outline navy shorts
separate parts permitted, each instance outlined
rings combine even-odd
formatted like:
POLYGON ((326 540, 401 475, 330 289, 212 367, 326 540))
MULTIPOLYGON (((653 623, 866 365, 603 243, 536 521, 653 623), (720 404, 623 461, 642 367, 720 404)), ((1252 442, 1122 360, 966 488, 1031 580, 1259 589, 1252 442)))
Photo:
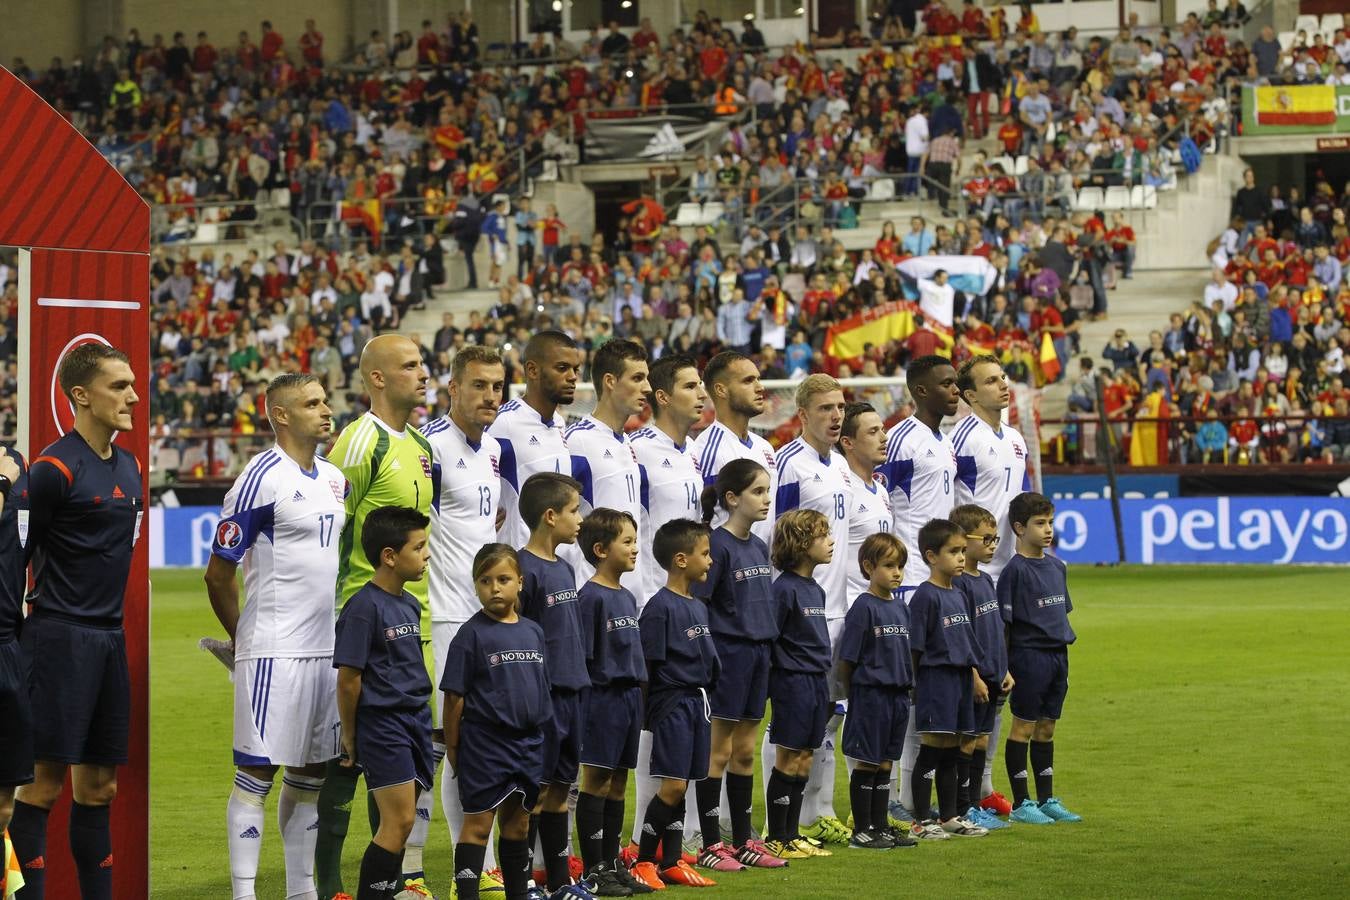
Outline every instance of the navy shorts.
POLYGON ((763 718, 766 707, 771 656, 771 642, 742 640, 714 635, 713 640, 722 664, 718 680, 709 697, 713 718, 736 721, 756 721, 763 718))
POLYGON ((828 673, 805 673, 773 669, 769 679, 769 691, 772 704, 772 716, 769 731, 769 739, 772 744, 792 750, 815 750, 822 744, 828 721, 834 710, 834 702, 831 698, 828 673))
POLYGON ((708 775, 711 733, 705 700, 701 692, 696 691, 675 697, 662 698, 652 704, 659 707, 659 713, 650 717, 648 728, 652 733, 652 749, 650 776, 655 777, 691 781, 704 779, 708 775))
POLYGON ((904 749, 904 740, 909 721, 909 700, 907 690, 854 683, 851 688, 843 732, 843 751, 846 757, 874 766, 899 759, 904 749))
POLYGON ((917 670, 914 697, 916 733, 959 734, 971 734, 974 726, 973 676, 970 667, 950 666, 922 666, 917 670))
POLYGON ((30 783, 34 780, 33 724, 29 702, 26 668, 18 640, 8 640, 0 644, 0 723, 4 723, 5 738, 0 741, 0 787, 11 787, 30 783))
POLYGON ((974 723, 971 731, 962 733, 976 735, 988 735, 992 734, 996 717, 1004 702, 1004 695, 995 687, 986 682, 989 689, 989 698, 987 703, 974 703, 974 723))
POLYGON ((413 710, 394 710, 358 707, 356 740, 357 760, 364 772, 368 790, 375 790, 414 781, 424 790, 431 789, 434 774, 431 740, 431 721, 429 707, 413 710))
POLYGON ((636 767, 642 722, 641 699, 641 688, 635 684, 594 687, 585 692, 583 701, 584 713, 580 759, 580 764, 609 770, 624 769, 630 770, 636 767))
POLYGON ((511 731, 499 726, 466 718, 461 721, 460 736, 455 774, 462 806, 467 814, 476 814, 495 809, 512 794, 520 792, 524 809, 533 809, 537 803, 543 778, 545 750, 545 726, 535 732, 511 731))
POLYGON ((101 627, 38 611, 26 621, 19 641, 27 674, 30 708, 44 713, 34 719, 33 746, 35 759, 68 764, 121 765, 127 763, 130 713, 130 681, 125 646, 125 636, 121 626, 101 627))
POLYGON ((543 783, 572 785, 577 779, 583 729, 582 695, 579 691, 556 688, 551 691, 552 711, 552 720, 545 726, 544 735, 543 783))
POLYGON ((1009 703, 1014 716, 1025 721, 1057 720, 1061 715, 1068 688, 1068 649, 1047 650, 1023 647, 1011 649, 1009 657, 1009 671, 1015 681, 1009 703))

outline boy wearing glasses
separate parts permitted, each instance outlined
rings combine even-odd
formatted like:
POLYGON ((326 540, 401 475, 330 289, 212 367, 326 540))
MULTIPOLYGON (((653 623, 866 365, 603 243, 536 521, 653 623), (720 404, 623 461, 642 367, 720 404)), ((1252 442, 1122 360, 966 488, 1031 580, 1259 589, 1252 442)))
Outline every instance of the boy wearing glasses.
POLYGON ((976 641, 977 662, 973 677, 974 713, 972 730, 960 736, 958 764, 957 808, 964 811, 967 819, 989 830, 1009 827, 993 811, 980 807, 979 780, 984 769, 995 718, 1014 682, 1008 671, 1003 623, 993 578, 978 568, 993 558, 1000 541, 994 516, 979 505, 967 504, 954 509, 949 518, 966 533, 965 570, 953 579, 953 587, 964 597, 976 641))

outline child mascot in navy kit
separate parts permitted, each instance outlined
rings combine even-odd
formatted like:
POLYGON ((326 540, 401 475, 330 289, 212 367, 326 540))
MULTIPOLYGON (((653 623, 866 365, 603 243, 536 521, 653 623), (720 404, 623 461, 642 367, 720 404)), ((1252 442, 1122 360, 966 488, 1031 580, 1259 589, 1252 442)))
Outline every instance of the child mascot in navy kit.
POLYGON ((720 663, 709 625, 707 605, 693 596, 693 585, 703 581, 711 568, 710 531, 705 524, 678 518, 662 525, 653 537, 652 551, 656 561, 667 573, 667 585, 656 592, 642 610, 639 623, 648 678, 644 728, 652 733, 651 774, 660 784, 643 814, 639 855, 632 874, 654 889, 669 884, 703 887, 716 883, 685 863, 681 856, 685 795, 688 783, 708 776, 710 741, 708 690, 714 688, 720 675, 720 663), (662 848, 659 872, 657 865, 657 844, 662 848))
POLYGON ((428 517, 411 508, 381 507, 368 514, 361 535, 362 549, 375 570, 373 579, 348 600, 337 620, 333 664, 338 670, 337 691, 341 722, 342 766, 361 766, 379 813, 379 826, 362 859, 357 900, 387 900, 399 889, 403 851, 415 819, 417 794, 430 788, 433 779, 430 711, 428 706, 432 689, 423 657, 420 630, 420 605, 403 586, 424 576, 430 556, 427 535, 428 517))
POLYGON ((835 548, 829 520, 818 510, 799 509, 783 514, 774 524, 772 562, 781 573, 772 586, 778 636, 773 645, 769 683, 773 714, 768 734, 776 753, 773 769, 767 777, 767 849, 780 859, 801 859, 817 856, 832 856, 832 852, 802 837, 798 830, 802 804, 815 750, 820 747, 835 706, 830 693, 831 644, 827 626, 825 590, 811 577, 816 567, 831 562, 835 548))
POLYGON ((964 818, 958 804, 959 755, 960 735, 974 731, 974 676, 979 661, 973 630, 964 595, 953 587, 953 579, 965 570, 966 536, 964 530, 948 519, 932 519, 919 530, 919 547, 931 576, 915 590, 909 605, 911 650, 913 654, 915 678, 915 723, 921 742, 911 786, 914 803, 914 836, 929 839, 951 836, 973 837, 986 836, 989 830, 964 818), (936 823, 930 820, 930 803, 935 780, 940 811, 936 823))
POLYGON ((855 599, 846 616, 838 653, 839 680, 849 702, 843 734, 843 754, 856 763, 849 779, 853 829, 849 847, 855 849, 887 850, 916 844, 912 838, 888 827, 889 776, 893 761, 900 757, 908 724, 912 682, 909 619, 906 605, 894 596, 902 581, 908 552, 899 538, 885 531, 866 537, 859 550, 858 561, 862 574, 870 580, 868 590, 855 599))
POLYGON ((1054 504, 1039 493, 1025 492, 1012 499, 1008 517, 1019 546, 998 580, 997 591, 1001 614, 1007 629, 1009 671, 1015 680, 1008 704, 1015 719, 1005 746, 1005 762, 1014 795, 1012 821, 1037 824, 1080 821, 1080 817, 1063 806, 1053 791, 1054 733, 1068 690, 1068 645, 1077 640, 1067 618, 1073 607, 1067 586, 1067 568, 1062 561, 1045 553, 1054 540, 1054 504), (1038 802, 1030 800, 1028 788, 1028 748, 1038 802))
POLYGON ((636 765, 642 718, 642 686, 647 677, 635 597, 619 583, 622 576, 635 570, 638 553, 637 523, 629 513, 597 507, 582 523, 578 539, 582 553, 596 573, 579 591, 583 646, 591 682, 583 703, 580 789, 576 805, 577 828, 589 889, 598 897, 652 893, 654 889, 633 877, 619 857, 628 773, 636 765))
POLYGON ((553 716, 545 659, 545 639, 541 626, 517 613, 522 577, 517 552, 503 543, 484 545, 475 556, 471 574, 482 609, 460 628, 449 646, 440 688, 444 695, 443 719, 448 762, 456 780, 466 818, 453 855, 458 900, 477 900, 487 844, 496 818, 499 830, 498 855, 507 900, 525 900, 529 881, 529 812, 537 803, 544 771, 545 731, 553 716))
POLYGON ((724 465, 702 495, 703 521, 710 524, 719 506, 729 515, 725 523, 713 531, 710 543, 712 567, 705 582, 693 586, 693 595, 706 601, 710 628, 722 671, 710 698, 712 719, 709 773, 695 785, 703 845, 696 864, 718 872, 740 871, 748 867, 782 868, 787 862, 770 854, 762 842, 753 839, 751 824, 755 751, 767 701, 772 645, 778 634, 772 590, 772 570, 767 546, 750 528, 766 519, 772 502, 768 470, 754 460, 736 459, 724 465), (719 816, 724 774, 732 832, 732 846, 721 841, 719 816))

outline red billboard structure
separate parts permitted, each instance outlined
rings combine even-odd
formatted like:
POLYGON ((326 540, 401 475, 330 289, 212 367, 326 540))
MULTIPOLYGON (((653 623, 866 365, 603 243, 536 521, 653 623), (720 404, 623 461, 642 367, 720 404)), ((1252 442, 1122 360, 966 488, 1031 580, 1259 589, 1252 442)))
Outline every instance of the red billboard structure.
MULTIPOLYGON (((56 372, 63 354, 84 343, 100 340, 127 352, 136 373, 144 410, 151 376, 149 350, 149 263, 150 213, 148 205, 84 136, 11 72, 0 67, 0 245, 20 247, 19 348, 20 405, 19 448, 30 459, 73 426, 72 409, 56 383, 56 372)), ((138 541, 127 587, 124 624, 132 686, 132 714, 128 766, 119 769, 112 824, 116 897, 149 897, 148 865, 149 761, 148 735, 149 621, 148 541, 143 533, 138 541)), ((47 860, 48 897, 76 897, 79 892, 67 839, 70 787, 51 814, 47 860)), ((117 437, 122 446, 134 452, 148 473, 149 428, 143 413, 134 432, 117 437)))

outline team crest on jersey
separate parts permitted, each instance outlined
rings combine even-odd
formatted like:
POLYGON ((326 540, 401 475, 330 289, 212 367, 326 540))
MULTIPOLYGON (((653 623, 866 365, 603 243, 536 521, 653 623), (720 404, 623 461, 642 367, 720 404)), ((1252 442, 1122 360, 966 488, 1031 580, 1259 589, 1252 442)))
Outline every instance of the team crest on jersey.
POLYGON ((239 524, 231 520, 223 520, 218 526, 216 534, 216 544, 225 549, 235 549, 241 545, 244 538, 243 531, 239 524))
POLYGON ((500 477, 500 472, 498 458, 495 456, 491 456, 490 459, 492 473, 494 477, 500 477))
POLYGON ((432 468, 430 459, 425 455, 419 454, 418 458, 423 472, 424 476, 429 479, 432 477, 432 468))
POLYGON ((772 471, 776 468, 775 458, 771 452, 765 451, 763 454, 766 466, 772 471))
POLYGON ((1025 460, 1025 452, 1023 447, 1019 444, 1013 444, 1014 455, 1020 460, 1025 460))
POLYGON ((341 481, 335 480, 329 480, 329 485, 336 500, 340 502, 345 500, 349 491, 349 486, 345 479, 341 481))
POLYGON ((873 479, 881 487, 889 489, 888 482, 886 475, 880 472, 874 472, 873 479))

